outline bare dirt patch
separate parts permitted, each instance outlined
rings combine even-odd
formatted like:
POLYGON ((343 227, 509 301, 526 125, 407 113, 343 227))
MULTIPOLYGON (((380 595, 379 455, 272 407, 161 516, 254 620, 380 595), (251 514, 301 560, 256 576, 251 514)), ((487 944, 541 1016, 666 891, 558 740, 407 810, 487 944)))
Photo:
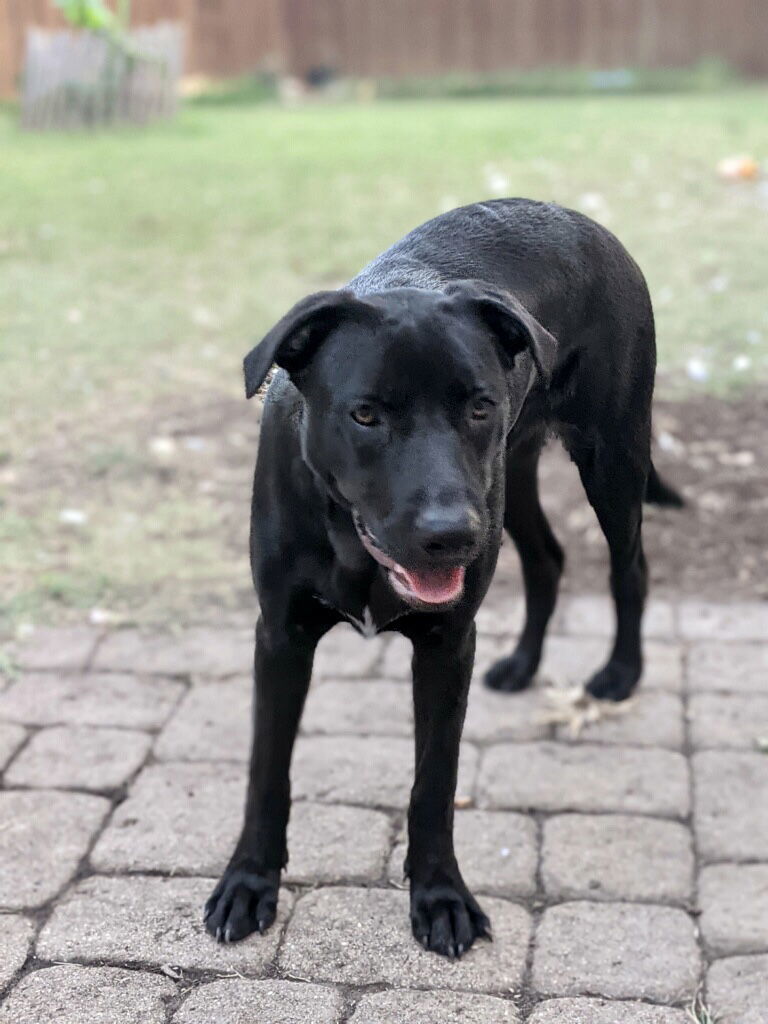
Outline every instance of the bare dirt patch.
MULTIPOLYGON (((217 618, 255 608, 247 564, 249 496, 258 432, 259 407, 236 397, 200 396, 167 400, 140 415, 116 412, 109 423, 73 424, 71 433, 62 428, 54 443, 26 451, 24 461, 10 466, 15 481, 6 509, 19 534, 9 544, 11 556, 2 573, 20 608, 10 620, 81 620, 97 606, 131 618, 184 621, 217 618), (84 523, 70 522, 72 508, 84 512, 84 523)), ((657 402, 655 461, 661 473, 684 493, 688 505, 683 511, 647 508, 645 540, 654 592, 726 600, 768 598, 768 464, 765 447, 768 395, 751 394, 729 402, 706 396, 657 402)), ((563 591, 605 591, 607 584, 607 550, 573 465, 556 442, 544 454, 541 470, 543 502, 568 557, 563 591)), ((518 588, 521 577, 513 545, 507 540, 501 553, 497 582, 518 588)))

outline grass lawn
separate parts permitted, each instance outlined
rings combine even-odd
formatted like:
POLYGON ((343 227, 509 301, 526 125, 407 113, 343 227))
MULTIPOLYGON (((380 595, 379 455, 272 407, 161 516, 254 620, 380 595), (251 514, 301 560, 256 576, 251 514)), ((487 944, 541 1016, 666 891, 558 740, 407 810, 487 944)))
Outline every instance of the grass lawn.
POLYGON ((24 136, 7 113, 0 113, 0 608, 8 623, 77 614, 96 605, 126 610, 187 608, 190 593, 224 605, 249 585, 241 540, 256 410, 241 403, 240 361, 246 346, 306 291, 338 285, 407 229, 451 206, 503 194, 537 196, 580 208, 606 223, 621 237, 647 274, 656 305, 664 389, 704 388, 723 393, 768 378, 768 184, 722 184, 714 172, 720 157, 743 152, 768 159, 768 90, 753 88, 715 94, 387 103, 288 110, 266 105, 189 107, 173 125, 94 136, 24 136), (692 358, 707 379, 693 383, 684 371, 692 358))

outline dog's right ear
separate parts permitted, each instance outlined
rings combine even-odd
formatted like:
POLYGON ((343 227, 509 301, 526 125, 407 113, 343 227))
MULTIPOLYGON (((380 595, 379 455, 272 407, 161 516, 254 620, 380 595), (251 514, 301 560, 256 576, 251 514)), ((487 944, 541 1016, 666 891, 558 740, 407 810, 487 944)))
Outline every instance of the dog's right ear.
POLYGON ((271 329, 263 339, 244 359, 244 370, 246 397, 251 398, 260 388, 274 363, 292 373, 298 371, 307 364, 319 345, 335 326, 346 320, 371 320, 375 314, 373 308, 356 297, 350 290, 320 292, 310 295, 299 302, 271 329))

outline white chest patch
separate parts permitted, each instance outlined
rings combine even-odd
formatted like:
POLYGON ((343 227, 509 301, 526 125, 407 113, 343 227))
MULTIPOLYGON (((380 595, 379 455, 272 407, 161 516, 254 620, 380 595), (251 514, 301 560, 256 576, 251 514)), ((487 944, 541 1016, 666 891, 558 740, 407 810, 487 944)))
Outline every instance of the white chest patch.
POLYGON ((343 610, 339 609, 334 605, 323 598, 319 597, 317 599, 325 606, 339 612, 344 618, 354 626, 357 631, 367 638, 375 637, 378 634, 369 605, 365 607, 362 620, 343 610))
POLYGON ((364 614, 362 620, 356 618, 346 613, 345 616, 358 630, 362 635, 368 638, 373 637, 377 635, 377 630, 369 607, 367 605, 364 610, 364 614))

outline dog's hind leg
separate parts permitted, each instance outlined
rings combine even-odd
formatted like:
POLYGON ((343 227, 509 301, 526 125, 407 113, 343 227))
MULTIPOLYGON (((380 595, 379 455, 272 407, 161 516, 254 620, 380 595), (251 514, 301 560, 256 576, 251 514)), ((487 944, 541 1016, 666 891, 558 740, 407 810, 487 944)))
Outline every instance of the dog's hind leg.
POLYGON ((639 442, 635 436, 634 444, 623 449, 613 443, 574 448, 571 453, 578 467, 585 490, 608 543, 610 555, 610 584, 616 612, 616 630, 613 648, 607 663, 588 681, 587 690, 596 698, 617 701, 625 700, 633 693, 642 672, 641 622, 647 590, 647 568, 642 543, 642 502, 646 487, 649 460, 646 456, 650 444, 639 442))
POLYGON ((559 582, 564 562, 563 552, 540 505, 538 489, 537 472, 542 439, 538 437, 522 451, 514 451, 507 457, 505 512, 504 525, 515 544, 521 560, 526 596, 526 614, 524 628, 514 652, 491 667, 485 678, 486 685, 492 689, 510 692, 522 690, 531 684, 540 662, 546 629, 555 606, 559 582))

